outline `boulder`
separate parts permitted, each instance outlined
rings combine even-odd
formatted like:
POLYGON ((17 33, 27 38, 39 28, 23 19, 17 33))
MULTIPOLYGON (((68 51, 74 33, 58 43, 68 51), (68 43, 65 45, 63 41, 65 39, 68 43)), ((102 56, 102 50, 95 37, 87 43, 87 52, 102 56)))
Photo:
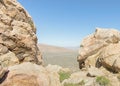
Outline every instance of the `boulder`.
POLYGON ((61 84, 59 80, 59 76, 58 73, 50 71, 49 71, 45 68, 42 66, 28 62, 25 62, 20 64, 12 66, 11 66, 8 68, 9 72, 6 78, 0 85, 1 86, 61 86, 61 84))
POLYGON ((88 68, 92 66, 95 67, 100 68, 102 66, 107 69, 113 72, 120 72, 120 62, 119 64, 120 56, 120 32, 114 29, 105 29, 97 28, 95 32, 95 33, 92 34, 87 37, 82 41, 77 60, 79 62, 79 66, 81 70, 84 67, 88 68))
POLYGON ((17 1, 18 0, 0 0, 0 57, 2 57, 2 64, 4 64, 8 66, 13 65, 17 63, 28 62, 34 62, 32 63, 42 64, 42 58, 41 53, 38 48, 37 45, 36 29, 31 17, 27 12, 17 1), (6 64, 6 58, 7 60, 9 64, 6 64), (9 55, 13 54, 12 55, 12 56, 9 55), (5 59, 3 58, 4 56, 5 58, 5 59))
POLYGON ((72 86, 94 86, 94 84, 95 78, 87 77, 86 74, 87 76, 87 71, 78 71, 80 72, 75 72, 71 74, 70 78, 64 80, 62 83, 63 86, 66 84, 69 84, 67 85, 65 86, 70 86, 68 85, 72 86), (71 84, 72 84, 73 85, 71 85, 71 84))
POLYGON ((99 70, 98 68, 92 67, 88 69, 88 71, 87 76, 90 77, 91 77, 104 76, 106 75, 102 72, 104 71, 99 70))

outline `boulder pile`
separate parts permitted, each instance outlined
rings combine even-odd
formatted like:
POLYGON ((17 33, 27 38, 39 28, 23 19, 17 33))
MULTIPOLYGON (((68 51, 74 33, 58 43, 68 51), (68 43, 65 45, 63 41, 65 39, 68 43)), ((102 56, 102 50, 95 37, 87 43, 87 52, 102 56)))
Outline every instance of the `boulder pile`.
POLYGON ((96 67, 98 68, 103 67, 110 71, 115 72, 120 72, 120 32, 114 29, 105 29, 97 28, 95 32, 95 33, 92 34, 85 38, 82 42, 80 46, 79 55, 77 59, 79 63, 79 68, 81 69, 86 67, 87 68, 92 67, 90 66, 96 67))

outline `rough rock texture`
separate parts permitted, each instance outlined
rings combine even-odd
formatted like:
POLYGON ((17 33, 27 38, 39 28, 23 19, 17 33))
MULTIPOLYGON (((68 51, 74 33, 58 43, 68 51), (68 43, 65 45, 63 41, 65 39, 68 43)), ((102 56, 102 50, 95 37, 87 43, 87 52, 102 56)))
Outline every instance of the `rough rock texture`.
POLYGON ((6 68, 2 68, 4 67, 0 66, 0 82, 2 78, 6 76, 5 75, 10 71, 6 68))
POLYGON ((42 63, 42 59, 41 54, 37 46, 37 44, 36 29, 33 22, 30 16, 19 3, 15 0, 0 0, 0 62, 5 65, 8 66, 21 63, 22 62, 31 62, 40 64, 42 63))
POLYGON ((0 85, 1 86, 61 86, 61 84, 59 80, 59 76, 56 72, 50 71, 43 67, 39 65, 34 64, 29 62, 25 62, 23 63, 18 65, 12 66, 8 68, 9 72, 6 78, 0 85))
POLYGON ((80 49, 78 58, 76 59, 78 60, 80 69, 81 69, 84 67, 90 68, 88 67, 92 66, 100 68, 102 66, 106 68, 111 71, 116 72, 120 72, 120 32, 114 29, 103 29, 97 28, 95 32, 96 33, 94 33, 87 37, 82 41, 80 49))
MULTIPOLYGON (((74 86, 94 86, 94 83, 95 79, 96 78, 87 77, 86 74, 87 76, 87 72, 85 71, 80 71, 78 72, 72 73, 69 79, 65 79, 62 83, 64 86, 66 83, 79 84, 80 85, 73 85, 74 86), (82 81, 86 84, 83 85, 78 83, 80 83, 82 82, 82 81)), ((95 86, 99 86, 100 85, 95 85, 95 86)), ((72 85, 71 85, 71 86, 72 86, 72 85)))
MULTIPOLYGON (((63 86, 66 84, 71 84, 73 84, 69 86, 103 86, 103 85, 97 83, 96 81, 97 77, 99 77, 103 76, 107 78, 107 79, 111 81, 108 83, 109 84, 104 86, 108 86, 119 86, 120 83, 119 82, 116 76, 117 75, 115 75, 112 73, 108 71, 104 68, 100 67, 102 68, 99 69, 95 67, 91 67, 89 68, 87 69, 89 70, 83 70, 83 69, 79 71, 75 72, 71 74, 70 78, 64 80, 62 83, 63 86), (113 83, 112 79, 115 78, 114 82, 113 83), (114 83, 115 82, 117 83, 114 83), (111 84, 113 85, 110 85, 111 84)), ((68 86, 70 85, 66 85, 68 86)))
POLYGON ((91 77, 104 76, 105 76, 104 72, 103 71, 98 69, 99 68, 92 67, 87 69, 89 70, 88 71, 87 76, 90 77, 91 77))
POLYGON ((24 9, 17 1, 18 0, 0 0, 0 86, 50 86, 49 77, 48 73, 44 67, 37 65, 36 64, 42 64, 42 58, 41 53, 38 48, 37 45, 36 29, 32 20, 30 16, 24 9), (32 63, 29 63, 30 61, 32 63), (16 65, 19 64, 21 65, 16 65), (28 63, 26 63, 27 61, 28 63), (33 63, 37 63, 35 64, 33 63))
POLYGON ((58 65, 52 65, 50 63, 47 67, 46 65, 46 69, 50 71, 59 73, 60 72, 68 72, 72 71, 68 68, 64 68, 58 65))

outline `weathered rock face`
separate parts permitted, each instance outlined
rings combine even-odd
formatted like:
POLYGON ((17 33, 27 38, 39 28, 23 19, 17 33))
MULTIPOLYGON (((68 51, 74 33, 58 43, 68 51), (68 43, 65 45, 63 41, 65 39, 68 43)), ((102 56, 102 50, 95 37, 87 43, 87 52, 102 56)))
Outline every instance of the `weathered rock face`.
POLYGON ((19 3, 15 0, 0 0, 0 59, 1 63, 7 66, 10 65, 12 65, 23 62, 31 62, 41 64, 42 62, 41 54, 37 46, 37 44, 36 29, 33 22, 30 16, 19 3))
POLYGON ((9 72, 7 75, 7 76, 4 80, 0 85, 1 86, 61 86, 61 84, 59 80, 59 76, 57 72, 52 71, 39 65, 34 64, 29 62, 25 62, 18 65, 12 66, 8 68, 9 72))
POLYGON ((120 62, 119 64, 120 60, 120 32, 116 30, 112 29, 103 29, 97 28, 94 34, 91 35, 87 37, 82 41, 80 49, 78 58, 77 59, 79 63, 79 66, 80 68, 93 66, 98 68, 102 66, 114 72, 120 72, 120 62))

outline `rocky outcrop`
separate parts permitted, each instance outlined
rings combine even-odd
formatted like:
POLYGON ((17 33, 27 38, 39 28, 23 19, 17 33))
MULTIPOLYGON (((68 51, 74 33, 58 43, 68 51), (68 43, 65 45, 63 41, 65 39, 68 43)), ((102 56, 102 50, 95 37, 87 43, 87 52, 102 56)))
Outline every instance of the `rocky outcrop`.
POLYGON ((111 71, 116 72, 120 72, 120 62, 119 64, 120 60, 120 32, 114 29, 105 29, 97 28, 95 32, 95 33, 92 34, 87 37, 82 41, 81 46, 79 51, 79 55, 77 59, 78 60, 80 69, 82 69, 84 67, 88 68, 92 66, 99 68, 102 66, 105 68, 106 68, 111 71))
POLYGON ((40 64, 42 63, 42 59, 41 54, 37 46, 36 28, 35 27, 33 22, 30 16, 20 4, 15 0, 0 0, 0 63, 5 65, 8 66, 21 63, 24 62, 31 62, 35 63, 40 64))
POLYGON ((70 78, 64 80, 62 83, 63 86, 120 86, 120 82, 118 78, 117 77, 118 75, 108 72, 109 73, 105 74, 105 71, 99 69, 98 68, 96 72, 96 69, 92 68, 91 67, 89 71, 85 71, 81 70, 82 71, 75 72, 71 74, 70 78), (92 74, 92 76, 88 76, 88 73, 92 74), (94 69, 93 70, 93 71, 90 70, 94 69))
MULTIPOLYGON (((66 86, 70 86, 68 85, 74 86, 94 86, 94 84, 95 78, 87 77, 86 74, 87 76, 87 72, 85 71, 80 71, 78 72, 72 73, 69 79, 66 79, 62 82, 63 86, 65 86, 65 84, 68 84, 66 86), (71 84, 72 84, 73 85, 71 85, 71 84)), ((96 84, 96 86, 97 86, 97 85, 96 84)))
POLYGON ((17 1, 18 0, 0 0, 0 86, 50 86, 50 81, 48 73, 44 67, 40 66, 41 63, 42 65, 42 56, 40 51, 37 46, 36 28, 35 27, 31 17, 25 10, 17 1), (40 65, 37 65, 38 64, 40 65))
POLYGON ((57 72, 55 72, 51 71, 46 68, 42 67, 43 66, 37 65, 29 62, 25 62, 23 63, 18 65, 12 66, 8 68, 9 72, 5 80, 3 80, 5 81, 1 83, 0 86, 61 86, 61 84, 59 80, 59 76, 57 72))

